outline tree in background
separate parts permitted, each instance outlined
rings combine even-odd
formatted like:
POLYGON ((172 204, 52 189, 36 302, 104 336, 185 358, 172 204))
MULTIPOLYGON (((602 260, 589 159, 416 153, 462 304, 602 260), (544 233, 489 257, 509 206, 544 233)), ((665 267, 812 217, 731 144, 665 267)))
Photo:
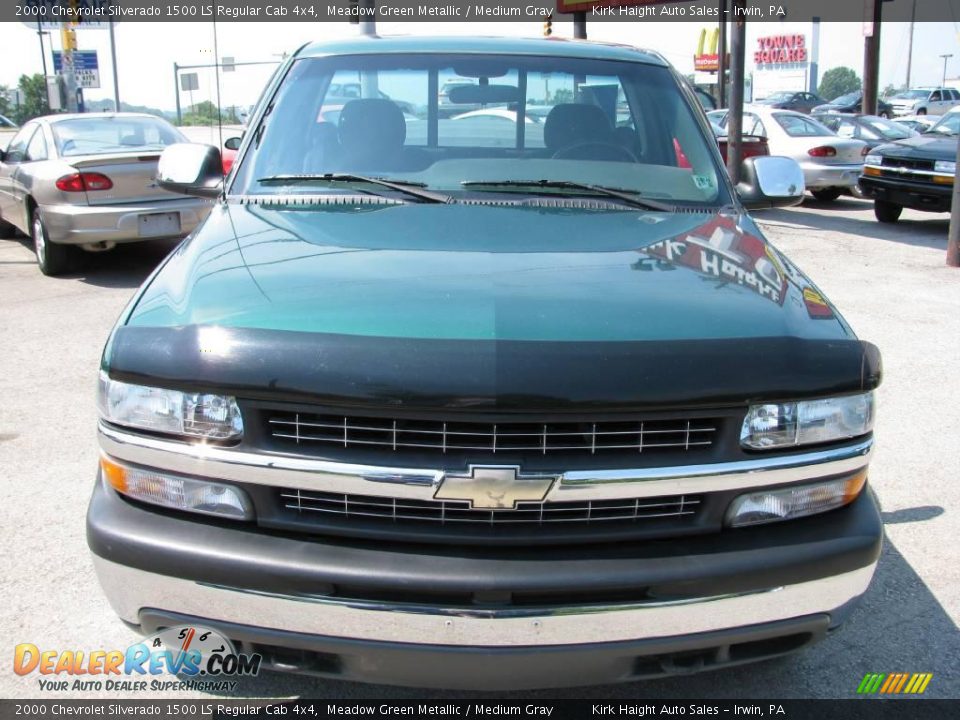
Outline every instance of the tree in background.
MULTIPOLYGON (((207 126, 216 125, 218 121, 217 105, 209 101, 202 101, 188 108, 182 119, 183 126, 207 126)), ((233 108, 224 108, 221 114, 223 124, 238 124, 239 120, 236 115, 233 108)))
POLYGON ((862 85, 861 80, 852 68, 841 66, 825 71, 819 84, 819 94, 827 100, 833 100, 842 95, 860 90, 862 85))

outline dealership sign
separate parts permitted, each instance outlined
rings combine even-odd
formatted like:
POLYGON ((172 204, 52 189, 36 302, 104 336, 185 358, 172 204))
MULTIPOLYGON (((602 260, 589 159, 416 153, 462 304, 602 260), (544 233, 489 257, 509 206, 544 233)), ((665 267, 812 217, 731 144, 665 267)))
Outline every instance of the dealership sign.
POLYGON ((804 63, 808 62, 808 53, 805 42, 805 36, 801 34, 784 34, 762 37, 758 38, 758 48, 754 53, 754 64, 759 65, 790 64, 804 63))

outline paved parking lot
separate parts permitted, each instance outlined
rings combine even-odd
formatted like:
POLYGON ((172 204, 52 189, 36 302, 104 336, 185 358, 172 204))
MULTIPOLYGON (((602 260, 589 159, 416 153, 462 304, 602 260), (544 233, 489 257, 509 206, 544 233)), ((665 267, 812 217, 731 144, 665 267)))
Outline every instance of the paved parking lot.
MULTIPOLYGON (((865 672, 934 672, 925 697, 960 697, 960 566, 957 562, 960 502, 960 270, 944 267, 947 217, 908 212, 896 227, 875 223, 869 203, 843 198, 827 206, 810 201, 802 207, 758 213, 769 237, 819 284, 861 336, 876 343, 883 350, 886 378, 879 393, 878 450, 870 478, 883 506, 887 540, 879 572, 867 596, 842 633, 802 654, 778 661, 694 676, 646 683, 524 694, 528 697, 654 698, 659 697, 750 698, 851 697, 865 672)), ((46 649, 121 649, 140 638, 115 619, 96 583, 84 539, 84 515, 96 464, 94 389, 99 356, 108 331, 131 294, 171 246, 165 243, 123 247, 112 253, 90 257, 82 273, 59 280, 40 276, 27 241, 1 240, 0 249, 0 465, 5 472, 0 505, 6 546, 0 613, 0 651, 10 658, 15 644, 28 641, 46 649)), ((426 692, 269 674, 241 684, 238 695, 274 697, 423 697, 426 692)), ((5 665, 0 668, 0 697, 40 697, 35 677, 19 678, 5 665)))

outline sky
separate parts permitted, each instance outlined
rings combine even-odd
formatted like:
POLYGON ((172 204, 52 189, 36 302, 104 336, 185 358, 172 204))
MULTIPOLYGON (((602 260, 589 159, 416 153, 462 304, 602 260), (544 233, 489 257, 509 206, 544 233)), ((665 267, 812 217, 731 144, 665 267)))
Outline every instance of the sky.
MULTIPOLYGON (((121 101, 173 111, 176 102, 173 65, 212 64, 214 56, 212 23, 119 22, 115 27, 121 101)), ((222 22, 217 24, 219 56, 234 57, 236 62, 275 62, 305 42, 340 37, 356 29, 345 22, 293 23, 222 22)), ((693 72, 693 58, 702 25, 694 23, 588 22, 589 39, 626 43, 659 51, 683 73, 693 72)), ((916 23, 911 78, 913 85, 940 85, 944 67, 940 54, 953 53, 947 64, 947 78, 960 78, 960 28, 957 23, 916 23)), ((0 23, 0 85, 15 86, 20 74, 42 72, 40 48, 36 31, 18 23, 0 23)), ((522 22, 399 23, 379 22, 380 35, 486 35, 539 36, 542 24, 539 20, 522 22)), ((819 74, 834 66, 847 65, 862 75, 863 45, 861 23, 826 22, 821 25, 819 74)), ((907 72, 908 23, 885 23, 882 29, 880 87, 903 84, 907 72)), ((268 65, 241 68, 221 75, 222 105, 253 105, 273 69, 268 65)), ((87 100, 113 98, 113 83, 107 30, 78 30, 79 48, 98 50, 102 88, 85 90, 87 100)), ((799 32, 806 34, 809 45, 811 23, 747 23, 747 73, 752 69, 752 53, 760 36, 799 32)), ((215 77, 212 70, 198 71, 199 89, 193 93, 180 93, 183 106, 215 97, 215 77)), ((554 22, 554 35, 571 36, 571 22, 554 22)), ((50 67, 50 41, 59 50, 59 33, 44 37, 50 67)))

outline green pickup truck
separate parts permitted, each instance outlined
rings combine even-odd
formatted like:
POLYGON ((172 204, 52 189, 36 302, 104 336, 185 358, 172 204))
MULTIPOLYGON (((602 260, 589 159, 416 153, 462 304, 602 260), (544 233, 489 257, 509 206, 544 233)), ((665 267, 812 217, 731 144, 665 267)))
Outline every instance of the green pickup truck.
POLYGON ((495 690, 608 683, 716 668, 782 655, 821 639, 840 625, 871 582, 881 545, 881 521, 867 479, 880 357, 874 345, 861 341, 813 283, 764 238, 747 209, 798 204, 805 190, 801 171, 789 158, 749 157, 736 187, 728 179, 706 117, 685 82, 659 54, 622 46, 555 40, 365 38, 304 46, 285 62, 256 108, 229 177, 223 179, 218 148, 180 143, 164 150, 157 177, 163 188, 216 199, 208 218, 154 272, 130 301, 107 342, 100 367, 100 464, 88 513, 88 541, 105 595, 121 618, 148 633, 185 624, 209 627, 275 669, 397 685, 495 690), (438 111, 438 92, 451 78, 468 79, 450 89, 451 102, 491 110, 453 119, 438 111), (359 81, 361 97, 326 103, 330 87, 359 81))

